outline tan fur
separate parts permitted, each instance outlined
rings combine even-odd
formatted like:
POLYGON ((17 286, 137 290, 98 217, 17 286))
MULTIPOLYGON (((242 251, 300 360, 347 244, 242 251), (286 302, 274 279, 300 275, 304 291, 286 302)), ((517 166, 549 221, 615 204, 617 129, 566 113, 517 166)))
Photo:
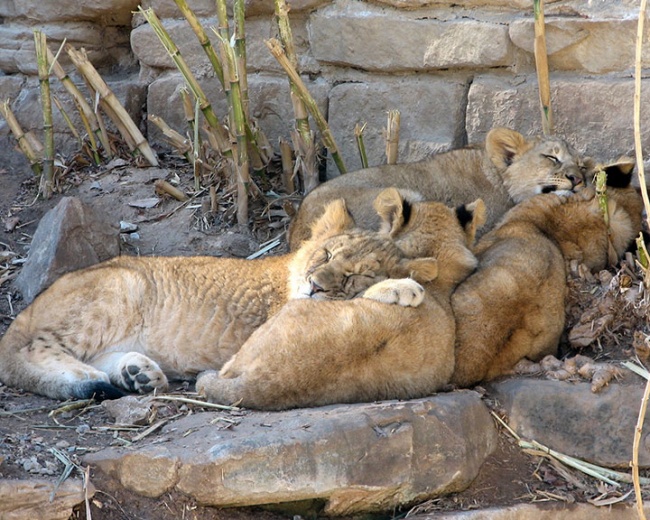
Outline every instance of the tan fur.
POLYGON ((452 297, 452 305, 457 321, 456 365, 452 382, 460 386, 469 386, 510 372, 518 361, 525 357, 534 361, 556 352, 565 321, 565 296, 567 289, 565 265, 573 261, 583 263, 594 271, 604 269, 612 260, 617 261, 641 228, 642 200, 633 188, 607 189, 610 226, 609 232, 592 187, 568 197, 551 194, 534 197, 511 209, 495 229, 482 237, 474 251, 480 263, 477 271, 459 285, 452 297))
POLYGON ((238 402, 247 407, 266 409, 280 409, 340 402, 366 401, 391 398, 411 398, 432 394, 448 382, 454 366, 455 323, 450 305, 450 293, 477 265, 468 247, 484 217, 484 205, 478 200, 464 212, 471 220, 460 223, 456 212, 437 202, 407 202, 396 189, 387 189, 375 203, 385 222, 384 230, 408 254, 437 257, 438 261, 438 277, 423 285, 427 288, 422 303, 417 308, 388 305, 367 299, 324 302, 291 300, 273 317, 253 333, 237 354, 218 372, 205 372, 197 380, 197 391, 213 401, 226 404, 238 402))
MULTIPOLYGON (((437 276, 437 264, 431 259, 411 261, 386 237, 373 232, 347 229, 353 224, 342 200, 329 204, 324 216, 313 225, 313 238, 294 254, 254 260, 206 257, 119 257, 93 267, 65 275, 44 292, 16 318, 0 342, 0 382, 55 398, 85 398, 101 392, 110 397, 121 393, 114 387, 143 392, 165 388, 168 378, 188 379, 207 369, 219 369, 239 348, 251 334, 291 298, 335 299, 357 297, 370 286, 391 276, 406 277, 412 274, 417 280, 428 281, 437 276)), ((406 305, 418 305, 423 295, 413 294, 412 281, 399 293, 378 292, 376 297, 406 305)))
POLYGON ((506 128, 496 128, 487 133, 485 146, 469 147, 440 154, 421 162, 374 167, 342 175, 323 184, 306 196, 290 226, 289 240, 292 251, 309 236, 309 226, 322 212, 325 205, 332 200, 343 197, 358 226, 377 230, 380 222, 373 208, 373 202, 383 188, 392 187, 418 192, 425 200, 439 201, 453 207, 482 198, 487 208, 487 219, 484 231, 490 230, 510 207, 534 195, 550 191, 571 191, 584 185, 585 175, 591 166, 580 158, 567 143, 556 137, 527 140, 521 134, 506 128))

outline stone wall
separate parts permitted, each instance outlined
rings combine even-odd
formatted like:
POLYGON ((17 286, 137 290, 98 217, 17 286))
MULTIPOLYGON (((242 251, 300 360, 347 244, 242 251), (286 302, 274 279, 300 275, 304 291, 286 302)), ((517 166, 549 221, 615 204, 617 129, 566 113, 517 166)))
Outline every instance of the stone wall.
MULTIPOLYGON (((301 68, 306 83, 326 114, 349 170, 360 167, 353 134, 354 124, 367 122, 365 138, 371 164, 383 162, 383 129, 388 109, 397 109, 401 112, 400 161, 416 160, 437 151, 481 140, 492 125, 507 125, 527 134, 540 133, 541 127, 533 52, 532 0, 300 0, 291 1, 290 17, 301 68)), ((35 26, 44 29, 53 47, 65 37, 79 47, 86 47, 95 63, 107 73, 119 74, 112 82, 145 126, 140 109, 161 116, 172 126, 184 132, 178 89, 183 83, 171 60, 139 13, 132 16, 137 0, 87 0, 38 3, 34 0, 0 0, 0 65, 6 75, 0 77, 0 95, 11 98, 21 120, 30 129, 40 125, 31 31, 35 26)), ((633 152, 633 75, 638 2, 631 0, 547 0, 545 8, 553 106, 557 131, 582 151, 604 160, 633 152)), ((274 144, 288 133, 293 122, 286 78, 263 42, 275 34, 272 0, 252 0, 247 3, 247 42, 251 111, 274 144)), ((220 114, 225 114, 225 101, 195 36, 171 0, 143 0, 142 6, 154 9, 195 71, 220 114)), ((214 0, 188 1, 206 28, 215 25, 214 0)), ((645 149, 650 145, 649 92, 642 91, 642 124, 645 149)), ((650 63, 650 43, 644 42, 644 68, 650 63)), ((156 143, 160 134, 150 128, 149 139, 156 143)), ((0 123, 0 138, 7 140, 7 129, 0 123)))

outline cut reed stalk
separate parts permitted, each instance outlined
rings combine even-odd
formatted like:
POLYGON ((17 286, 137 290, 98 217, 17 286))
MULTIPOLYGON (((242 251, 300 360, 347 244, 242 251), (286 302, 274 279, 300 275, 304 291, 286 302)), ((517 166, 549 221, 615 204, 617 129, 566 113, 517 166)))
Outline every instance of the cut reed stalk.
POLYGON ((292 193, 295 191, 294 174, 294 163, 292 159, 292 154, 291 147, 287 141, 281 138, 279 141, 280 152, 282 165, 282 176, 284 188, 287 193, 292 193))
POLYGON ((160 117, 153 114, 148 114, 148 120, 150 121, 158 128, 159 128, 168 143, 187 159, 190 164, 193 164, 194 160, 192 152, 192 145, 189 143, 187 138, 173 129, 160 117))
POLYGON ((78 51, 70 45, 66 45, 66 51, 75 66, 110 109, 114 114, 115 119, 113 121, 121 132, 125 140, 131 140, 139 151, 152 166, 158 166, 158 161, 156 155, 151 148, 149 144, 115 95, 104 81, 90 62, 83 51, 78 51))
POLYGON ((42 170, 41 159, 33 144, 30 141, 20 125, 9 105, 9 100, 6 100, 0 107, 0 112, 5 119, 21 150, 29 162, 32 170, 37 176, 41 176, 42 170))
POLYGON ((534 53, 536 65, 542 122, 542 127, 544 135, 551 135, 554 130, 553 114, 551 104, 550 84, 545 31, 544 4, 544 0, 533 0, 534 17, 535 21, 534 26, 535 33, 534 46, 534 53))
POLYGON ((88 102, 69 76, 58 62, 57 59, 48 48, 47 51, 49 65, 56 76, 74 101, 87 132, 91 148, 96 164, 100 164, 100 160, 95 137, 101 142, 108 156, 111 152, 107 136, 102 131, 93 110, 88 102))
POLYGON ((179 9, 188 22, 198 39, 200 44, 207 56, 213 68, 213 69, 223 88, 225 88, 224 83, 223 69, 218 57, 209 39, 205 30, 192 10, 190 9, 185 0, 174 0, 179 9))
POLYGON ((401 118, 399 110, 390 110, 388 113, 386 135, 386 152, 387 164, 396 164, 398 159, 399 134, 400 128, 400 122, 401 118))
MULTIPOLYGON (((636 161, 637 165, 642 197, 646 213, 646 220, 650 225, 650 203, 648 196, 643 161, 643 154, 641 138, 640 117, 641 95, 642 53, 644 30, 644 21, 646 16, 647 0, 641 0, 638 19, 635 56, 635 70, 634 113, 633 123, 636 161)), ((646 413, 648 400, 650 393, 650 379, 648 379, 642 401, 635 433, 633 447, 632 470, 637 510, 640 520, 646 520, 644 511, 638 463, 638 452, 641 439, 641 432, 646 413)), ((644 285, 647 289, 650 285, 647 266, 644 270, 644 285)), ((641 245, 640 250, 644 252, 647 261, 647 250, 641 233, 640 238, 641 245)))
POLYGON ((296 156, 297 170, 301 173, 303 189, 305 196, 319 185, 319 179, 316 158, 312 156, 316 154, 316 149, 314 145, 314 134, 310 132, 309 140, 305 142, 302 135, 297 131, 292 131, 291 136, 296 156))
POLYGON ((265 40, 265 43, 273 55, 288 75, 290 80, 296 85, 297 92, 303 102, 314 119, 321 133, 324 144, 328 148, 339 171, 342 175, 347 171, 330 128, 315 101, 304 84, 300 76, 288 60, 280 43, 277 39, 273 39, 265 40))
POLYGON ((361 125, 357 123, 354 130, 355 138, 360 157, 361 165, 362 168, 368 168, 368 162, 366 150, 365 145, 363 138, 363 133, 368 123, 361 125))
POLYGON ((64 119, 68 128, 72 134, 79 143, 80 147, 83 147, 83 140, 81 136, 74 125, 69 115, 60 101, 57 97, 53 95, 52 100, 64 119))
POLYGON ((41 190, 45 199, 51 198, 53 192, 54 174, 54 140, 53 123, 52 102, 49 78, 50 71, 49 70, 47 54, 47 41, 46 36, 41 30, 34 30, 34 38, 41 98, 43 121, 44 153, 43 162, 43 174, 41 180, 41 190))
MULTIPOLYGON (((229 138, 226 131, 222 126, 204 92, 175 44, 151 8, 147 9, 139 8, 139 9, 158 37, 184 78, 186 84, 198 102, 200 109, 213 132, 219 134, 218 140, 224 143, 229 142, 229 138)), ((224 147, 221 152, 227 157, 233 158, 232 148, 230 146, 224 147)))
POLYGON ((179 189, 175 187, 168 182, 161 179, 159 179, 154 182, 154 186, 157 192, 163 194, 167 194, 178 200, 182 202, 189 200, 189 196, 179 189))
POLYGON ((242 95, 240 81, 241 74, 238 68, 238 61, 235 54, 235 50, 228 40, 224 40, 220 33, 215 32, 220 41, 222 54, 225 63, 224 72, 224 81, 230 84, 230 117, 234 125, 234 131, 237 144, 237 160, 236 164, 237 178, 237 220, 239 225, 247 227, 248 223, 248 198, 250 181, 248 147, 245 118, 242 102, 242 95))

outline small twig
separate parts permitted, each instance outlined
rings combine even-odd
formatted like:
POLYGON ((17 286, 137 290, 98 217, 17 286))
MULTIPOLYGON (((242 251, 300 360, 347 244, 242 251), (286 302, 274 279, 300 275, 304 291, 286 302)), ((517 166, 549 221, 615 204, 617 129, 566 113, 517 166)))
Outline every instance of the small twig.
POLYGON ((187 404, 191 404, 203 407, 221 409, 219 410, 237 411, 241 410, 240 408, 233 406, 222 405, 183 397, 164 395, 152 396, 152 399, 172 401, 181 402, 187 404))
POLYGON ((396 164, 398 159, 399 132, 400 128, 400 113, 397 109, 388 111, 388 116, 386 134, 386 152, 387 164, 396 164))
POLYGON ((354 132, 358 150, 359 152, 361 163, 361 168, 368 168, 368 162, 366 150, 365 145, 363 138, 363 133, 368 123, 364 123, 363 125, 357 124, 355 126, 354 132))

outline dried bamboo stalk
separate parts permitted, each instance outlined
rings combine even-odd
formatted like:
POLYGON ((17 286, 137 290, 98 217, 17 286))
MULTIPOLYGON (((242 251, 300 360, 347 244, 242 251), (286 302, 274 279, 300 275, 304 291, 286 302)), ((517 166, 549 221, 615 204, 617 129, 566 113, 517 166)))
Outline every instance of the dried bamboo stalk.
POLYGON ((197 17, 187 4, 186 0, 174 0, 179 9, 188 22, 198 39, 200 44, 207 56, 212 66, 214 71, 222 86, 224 89, 224 80, 223 69, 218 57, 205 31, 197 17))
POLYGON ((400 112, 397 110, 390 110, 388 113, 388 117, 386 133, 386 152, 387 164, 396 164, 398 159, 399 132, 400 128, 400 112))
POLYGON ((237 159, 236 163, 237 181, 237 221, 240 226, 248 227, 248 201, 249 187, 251 183, 249 169, 248 144, 245 119, 242 103, 242 97, 240 81, 241 76, 235 51, 228 40, 224 40, 220 34, 216 33, 220 41, 222 54, 224 58, 224 81, 230 84, 230 118, 234 125, 234 129, 237 146, 237 159))
POLYGON ((363 138, 363 133, 368 123, 361 125, 357 123, 354 130, 355 138, 360 157, 361 165, 362 168, 368 168, 368 162, 366 150, 365 145, 363 138))
POLYGON ((117 118, 112 120, 119 128, 123 126, 122 135, 125 139, 129 138, 134 142, 136 147, 149 163, 153 166, 158 166, 158 161, 156 155, 151 148, 149 144, 115 95, 94 68, 83 52, 78 51, 70 45, 66 45, 66 51, 75 66, 91 85, 94 90, 99 94, 101 98, 114 113, 117 118))
POLYGON ((96 163, 99 164, 99 157, 96 144, 95 136, 99 139, 107 154, 110 154, 110 146, 107 135, 102 132, 94 112, 90 105, 69 76, 58 62, 56 58, 48 48, 47 51, 49 65, 56 76, 73 99, 79 111, 80 116, 87 130, 91 147, 96 163))
POLYGON ((234 52, 237 65, 237 69, 239 73, 239 86, 241 94, 241 103, 245 121, 249 121, 250 117, 249 112, 249 98, 247 76, 246 72, 247 68, 247 62, 245 36, 245 0, 233 0, 234 40, 234 52))
POLYGON ((294 174, 294 164, 292 158, 292 153, 291 148, 288 142, 281 138, 279 141, 279 145, 282 164, 282 176, 284 188, 287 193, 292 193, 295 191, 294 174))
POLYGON ((294 130, 291 135, 296 155, 297 168, 301 175, 304 194, 306 195, 319 185, 319 178, 316 160, 310 155, 316 153, 316 149, 313 145, 314 141, 313 135, 310 136, 309 142, 305 143, 301 134, 294 130))
POLYGON ((158 193, 165 193, 169 195, 182 202, 189 200, 189 196, 179 189, 175 187, 168 182, 161 179, 159 179, 154 182, 154 187, 158 193))
POLYGON ((275 39, 268 39, 265 43, 273 55, 288 75, 290 80, 296 85, 297 91, 300 97, 314 119, 322 135, 323 142, 330 152, 335 163, 341 174, 347 173, 347 171, 330 128, 312 96, 311 96, 299 75, 289 62, 279 41, 275 39))
POLYGON ((60 101, 57 97, 53 95, 52 100, 61 114, 65 121, 70 131, 77 140, 80 146, 83 146, 83 140, 81 136, 75 127, 70 117, 60 101))
POLYGON ((26 134, 21 127, 9 105, 9 100, 6 100, 0 107, 0 112, 5 119, 21 150, 29 162, 32 170, 37 176, 40 176, 42 172, 42 168, 39 155, 35 150, 33 145, 28 139, 26 134))
POLYGON ((159 128, 170 145, 176 149, 180 154, 184 155, 190 164, 193 164, 194 160, 192 152, 192 147, 187 138, 174 130, 160 117, 153 114, 148 114, 148 120, 152 122, 155 126, 159 128))
MULTIPOLYGON (((647 0, 641 0, 639 11, 636 42, 635 61, 634 121, 634 137, 637 168, 642 196, 646 213, 647 221, 650 225, 650 203, 648 196, 643 163, 643 157, 640 122, 641 90, 642 58, 642 52, 644 29, 644 21, 646 16, 647 0)), ((646 384, 634 437, 633 446, 632 468, 633 484, 635 492, 637 510, 640 520, 646 520, 643 503, 639 473, 638 456, 639 446, 641 439, 642 427, 646 414, 648 399, 650 395, 650 378, 646 384)), ((644 269, 644 285, 647 289, 650 284, 647 269, 644 269)), ((642 250, 647 254, 647 250, 643 246, 642 250)), ((643 239, 641 234, 641 243, 643 239)))
MULTIPOLYGON (((229 138, 226 131, 222 126, 204 92, 175 44, 151 8, 145 10, 141 6, 139 9, 158 37, 184 78, 187 86, 192 93, 199 104, 200 109, 209 125, 215 133, 220 134, 218 140, 224 144, 229 142, 229 138)), ((223 155, 229 158, 233 157, 232 147, 225 146, 221 151, 223 155)))
MULTIPOLYGON (((302 142, 309 144, 309 148, 314 148, 307 153, 312 161, 317 161, 317 155, 315 152, 315 148, 314 135, 311 131, 308 116, 308 111, 297 90, 297 88, 290 78, 290 95, 294 113, 296 130, 301 134, 302 142)), ((293 40, 292 32, 288 16, 289 8, 285 0, 275 0, 275 11, 276 21, 281 42, 288 60, 294 69, 298 72, 298 61, 293 40)), ((306 157, 302 157, 301 161, 309 171, 315 171, 317 168, 317 164, 307 164, 306 157)))
POLYGON ((53 123, 52 102, 49 78, 49 71, 47 55, 47 41, 46 36, 41 30, 34 30, 34 38, 41 98, 43 118, 44 154, 43 161, 43 174, 41 180, 41 188, 43 196, 47 199, 51 198, 53 192, 54 174, 54 142, 53 123))
POLYGON ((544 5, 544 0, 533 0, 534 15, 535 21, 534 27, 535 31, 534 48, 540 103, 542 122, 542 127, 544 135, 551 135, 554 130, 553 114, 551 104, 550 85, 545 30, 544 5))

